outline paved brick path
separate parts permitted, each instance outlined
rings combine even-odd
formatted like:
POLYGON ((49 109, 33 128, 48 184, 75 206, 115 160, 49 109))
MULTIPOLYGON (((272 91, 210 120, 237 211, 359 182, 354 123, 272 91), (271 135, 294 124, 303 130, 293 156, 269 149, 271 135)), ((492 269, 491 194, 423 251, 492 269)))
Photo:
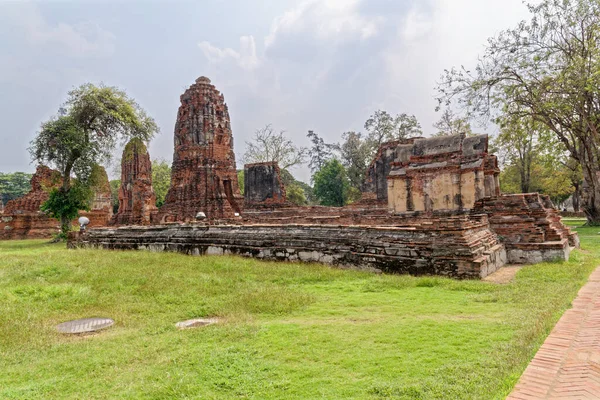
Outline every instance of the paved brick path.
POLYGON ((580 291, 570 310, 566 311, 527 368, 507 400, 556 399, 600 399, 600 267, 591 276, 589 281, 580 291))

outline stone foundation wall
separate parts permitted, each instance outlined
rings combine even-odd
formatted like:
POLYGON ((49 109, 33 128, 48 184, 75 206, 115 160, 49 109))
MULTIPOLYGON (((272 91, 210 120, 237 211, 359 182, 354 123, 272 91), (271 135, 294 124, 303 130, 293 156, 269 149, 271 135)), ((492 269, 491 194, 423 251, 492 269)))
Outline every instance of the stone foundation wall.
POLYGON ((193 255, 213 255, 234 254, 268 260, 318 262, 344 267, 371 269, 394 273, 408 273, 414 275, 439 275, 460 278, 483 278, 506 263, 506 253, 503 245, 499 243, 496 236, 487 228, 487 217, 471 218, 464 216, 452 216, 443 220, 435 218, 422 219, 418 225, 399 227, 384 227, 286 224, 280 225, 230 225, 220 226, 195 224, 91 229, 73 246, 123 250, 170 251, 193 255))

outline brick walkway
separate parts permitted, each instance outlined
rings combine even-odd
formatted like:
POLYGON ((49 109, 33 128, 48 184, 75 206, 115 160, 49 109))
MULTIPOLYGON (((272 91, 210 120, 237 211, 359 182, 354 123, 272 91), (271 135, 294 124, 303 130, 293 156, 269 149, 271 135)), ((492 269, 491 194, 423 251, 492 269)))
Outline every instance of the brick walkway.
POLYGON ((592 273, 588 283, 582 288, 573 304, 573 308, 566 311, 527 368, 507 400, 544 399, 600 399, 600 267, 592 273))

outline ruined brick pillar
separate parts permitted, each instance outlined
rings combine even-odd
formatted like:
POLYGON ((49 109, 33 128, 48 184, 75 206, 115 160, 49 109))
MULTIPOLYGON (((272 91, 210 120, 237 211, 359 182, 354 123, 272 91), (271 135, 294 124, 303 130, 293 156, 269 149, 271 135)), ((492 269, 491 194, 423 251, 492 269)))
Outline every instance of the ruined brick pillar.
POLYGON ((277 162, 267 162, 265 163, 247 164, 244 168, 245 192, 244 190, 245 207, 253 207, 287 205, 285 188, 281 179, 280 169, 277 162))
POLYGON ((121 164, 121 186, 119 190, 119 208, 117 213, 113 218, 110 224, 125 225, 149 225, 151 222, 151 215, 157 212, 156 201, 156 197, 152 185, 152 167, 150 157, 146 146, 141 139, 133 138, 126 146, 123 153, 121 164))
POLYGON ((159 223, 194 220, 198 212, 204 212, 209 220, 232 218, 238 212, 243 201, 238 185, 232 133, 228 108, 224 101, 224 97, 206 77, 200 77, 180 98, 181 102, 175 127, 174 143, 175 147, 173 161, 171 185, 164 204, 156 218, 159 223))

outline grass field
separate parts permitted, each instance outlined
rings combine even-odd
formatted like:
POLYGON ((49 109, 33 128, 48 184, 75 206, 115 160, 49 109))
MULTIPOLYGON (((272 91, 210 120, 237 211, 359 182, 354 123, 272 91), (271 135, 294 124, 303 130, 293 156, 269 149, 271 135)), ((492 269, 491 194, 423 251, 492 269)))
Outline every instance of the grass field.
POLYGON ((575 252, 568 263, 551 263, 522 268, 513 283, 502 285, 473 281, 457 281, 431 277, 417 278, 338 270, 318 265, 268 263, 233 257, 196 257, 139 252, 67 251, 63 245, 50 245, 40 241, 0 242, 0 399, 101 399, 105 398, 186 399, 502 399, 509 393, 531 358, 592 271, 600 264, 600 228, 579 228, 584 250, 575 252), (54 326, 60 322, 92 316, 115 318, 116 325, 98 335, 70 337, 55 333, 54 326), (223 323, 182 332, 173 325, 178 321, 196 317, 220 317, 223 323))

